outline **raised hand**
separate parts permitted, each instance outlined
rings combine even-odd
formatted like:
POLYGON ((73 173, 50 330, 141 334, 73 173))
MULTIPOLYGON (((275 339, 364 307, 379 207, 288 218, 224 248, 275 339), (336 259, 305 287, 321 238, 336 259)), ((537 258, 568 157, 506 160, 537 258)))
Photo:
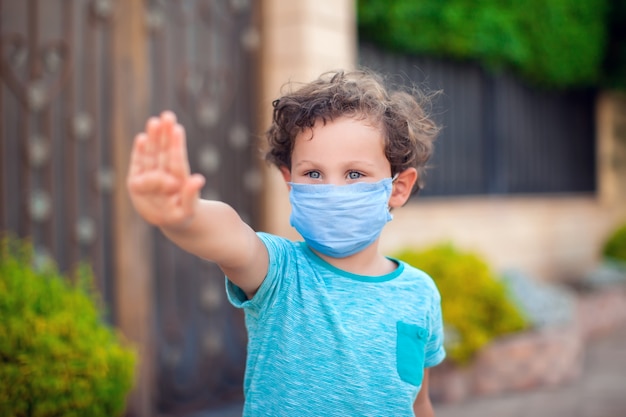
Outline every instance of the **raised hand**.
POLYGON ((146 130, 135 137, 127 181, 127 185, 131 199, 136 210, 146 221, 159 227, 174 228, 183 228, 194 217, 199 201, 199 192, 206 180, 199 174, 190 175, 184 128, 177 122, 174 113, 167 111, 156 117, 150 118, 146 125, 146 130))

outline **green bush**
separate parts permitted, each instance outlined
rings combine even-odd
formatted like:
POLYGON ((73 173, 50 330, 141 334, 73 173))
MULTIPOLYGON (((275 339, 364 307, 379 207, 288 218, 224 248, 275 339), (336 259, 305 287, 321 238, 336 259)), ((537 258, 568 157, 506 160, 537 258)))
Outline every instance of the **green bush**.
POLYGON ((16 417, 78 416, 109 417, 120 415, 125 409, 126 396, 132 387, 136 357, 134 351, 124 346, 120 336, 102 321, 93 286, 92 274, 84 266, 77 271, 74 284, 60 274, 52 264, 39 268, 34 267, 33 251, 30 246, 16 239, 5 238, 0 243, 0 415, 16 417))
POLYGON ((428 273, 434 280, 441 294, 443 319, 446 332, 446 347, 449 359, 458 364, 467 364, 477 351, 496 337, 523 330, 528 327, 527 321, 510 298, 506 286, 495 277, 484 260, 475 254, 458 250, 450 244, 441 244, 421 251, 405 250, 394 256, 428 273))
POLYGON ((606 258, 626 262, 626 223, 616 229, 607 239, 604 244, 602 250, 602 255, 606 258))
POLYGON ((475 61, 492 70, 511 69, 533 83, 554 88, 562 88, 594 86, 602 81, 607 50, 610 44, 609 35, 622 36, 615 28, 623 26, 623 21, 619 23, 610 19, 608 11, 611 4, 617 5, 620 0, 525 0, 513 1, 491 0, 419 0, 358 0, 358 22, 359 36, 363 40, 372 42, 392 51, 475 61))

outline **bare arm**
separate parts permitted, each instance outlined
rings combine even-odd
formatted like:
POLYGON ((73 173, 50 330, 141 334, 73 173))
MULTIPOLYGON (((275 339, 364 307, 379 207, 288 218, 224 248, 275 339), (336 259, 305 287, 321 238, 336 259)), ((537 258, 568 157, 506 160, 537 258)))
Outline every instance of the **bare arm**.
POLYGON ((431 401, 429 395, 429 369, 425 368, 422 382, 422 386, 417 396, 413 406, 414 413, 416 417, 433 417, 435 416, 431 401))
POLYGON ((253 296, 265 277, 268 266, 268 255, 265 247, 253 230, 244 223, 233 208, 223 202, 200 200, 199 193, 206 180, 200 174, 190 174, 184 128, 176 122, 175 114, 165 111, 160 118, 151 118, 146 125, 146 132, 137 135, 133 147, 127 185, 135 209, 148 222, 159 227, 166 236, 183 249, 198 256, 216 263, 249 297, 253 296))

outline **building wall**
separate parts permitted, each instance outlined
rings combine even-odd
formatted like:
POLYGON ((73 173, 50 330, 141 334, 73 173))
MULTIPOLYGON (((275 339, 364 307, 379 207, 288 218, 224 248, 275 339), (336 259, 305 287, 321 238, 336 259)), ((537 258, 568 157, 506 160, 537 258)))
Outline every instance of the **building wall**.
POLYGON ((603 208, 594 197, 562 196, 541 197, 513 197, 426 199, 409 204, 394 214, 394 219, 387 227, 383 235, 381 249, 388 254, 409 247, 419 248, 433 243, 452 242, 457 247, 484 255, 492 267, 498 271, 515 269, 541 280, 574 280, 586 274, 597 264, 601 243, 615 224, 618 210, 603 208))
MULTIPOLYGON (((598 100, 598 191, 596 195, 584 196, 565 195, 468 198, 419 198, 394 212, 394 219, 384 231, 381 240, 381 249, 386 255, 407 247, 420 247, 441 242, 449 242, 484 255, 496 270, 519 269, 541 280, 575 279, 589 272, 598 263, 601 244, 611 230, 621 221, 626 221, 626 98, 613 94, 601 94, 598 100)), ((355 2, 351 0, 302 0, 295 2, 267 0, 263 3, 262 18, 263 51, 262 55, 261 98, 263 105, 260 116, 260 126, 267 127, 271 113, 271 101, 277 97, 285 81, 310 81, 326 70, 353 67, 357 61, 356 48, 355 2)), ((297 234, 289 225, 289 209, 287 188, 275 167, 266 167, 266 185, 263 204, 264 213, 261 229, 291 238, 298 238, 297 234)))
MULTIPOLYGON (((357 60, 356 51, 356 0, 300 0, 296 1, 264 0, 261 12, 261 35, 262 39, 261 68, 261 107, 259 125, 264 131, 269 125, 272 110, 271 102, 280 96, 281 87, 287 82, 308 82, 318 77, 322 72, 342 68, 348 69, 354 67, 357 60)), ((263 202, 264 213, 261 228, 266 231, 289 237, 296 238, 297 234, 289 225, 289 208, 287 188, 276 167, 266 166, 264 171, 265 177, 265 188, 263 202)))

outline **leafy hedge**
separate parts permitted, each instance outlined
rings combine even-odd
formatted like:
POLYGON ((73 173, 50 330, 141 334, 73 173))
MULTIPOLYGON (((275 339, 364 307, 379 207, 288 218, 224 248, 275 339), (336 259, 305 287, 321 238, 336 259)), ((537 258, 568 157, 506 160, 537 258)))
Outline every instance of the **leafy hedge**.
MULTIPOLYGON (((378 44, 388 50, 475 61, 492 70, 510 68, 535 84, 557 88, 595 86, 609 76, 605 72, 619 73, 620 58, 622 70, 626 70, 626 52, 621 41, 626 40, 622 29, 626 15, 625 7, 619 4, 621 0, 520 0, 516 1, 490 0, 358 0, 358 24, 360 39, 378 44), (612 62, 607 61, 607 49, 610 42, 610 34, 617 50, 612 53, 612 62), (602 66, 606 64, 612 66, 610 70, 602 66)), ((620 78, 626 77, 622 72, 620 78)))
POLYGON ((58 273, 53 264, 40 269, 33 267, 33 250, 20 241, 6 238, 0 242, 0 416, 25 417, 72 416, 109 417, 120 415, 125 409, 126 396, 132 387, 136 357, 134 351, 123 345, 119 335, 101 321, 99 309, 92 288, 92 276, 85 267, 77 273, 76 284, 71 284, 69 280, 58 273))
POLYGON ((602 255, 606 258, 623 262, 626 262, 626 224, 623 224, 611 233, 606 240, 602 248, 602 255))
POLYGON ((442 244, 422 250, 405 250, 395 255, 396 259, 400 259, 428 273, 434 280, 442 296, 442 311, 446 336, 446 348, 449 358, 457 364, 464 364, 469 362, 477 351, 497 337, 526 329, 529 324, 509 295, 508 289, 500 280, 496 278, 484 260, 474 253, 461 251, 448 244, 442 244))

